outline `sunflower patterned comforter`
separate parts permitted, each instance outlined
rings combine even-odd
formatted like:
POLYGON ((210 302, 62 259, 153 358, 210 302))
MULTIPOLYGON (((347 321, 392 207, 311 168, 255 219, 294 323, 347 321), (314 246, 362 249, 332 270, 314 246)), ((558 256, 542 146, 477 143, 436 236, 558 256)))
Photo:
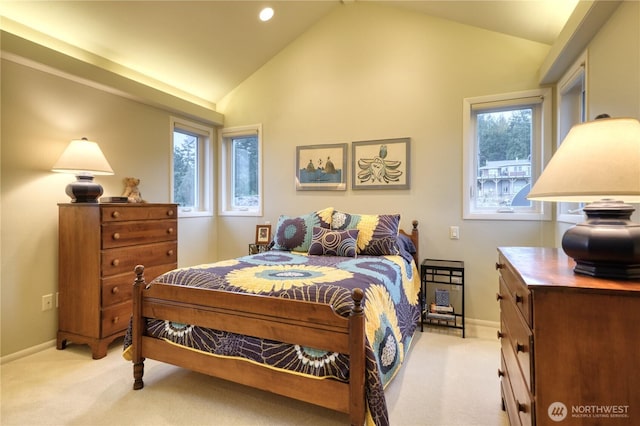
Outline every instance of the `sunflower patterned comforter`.
MULTIPOLYGON (((155 282, 256 294, 332 304, 339 315, 348 316, 352 305, 351 292, 354 288, 361 288, 365 295, 363 303, 366 327, 366 379, 367 419, 370 424, 385 425, 389 423, 384 393, 384 388, 397 373, 409 348, 419 317, 419 279, 415 265, 399 255, 346 257, 328 256, 317 256, 285 251, 269 251, 262 253, 200 266, 174 270, 156 278, 155 282)), ((147 334, 217 356, 235 357, 304 375, 348 381, 348 356, 337 353, 331 353, 311 348, 277 342, 162 320, 148 320, 147 334)))

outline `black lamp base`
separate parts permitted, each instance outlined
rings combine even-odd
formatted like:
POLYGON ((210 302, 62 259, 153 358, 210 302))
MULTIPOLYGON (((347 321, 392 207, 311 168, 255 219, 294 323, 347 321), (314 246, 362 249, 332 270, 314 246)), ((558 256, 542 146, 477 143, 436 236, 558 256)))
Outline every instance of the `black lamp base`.
POLYGON ((575 273, 602 278, 633 280, 640 279, 640 224, 632 222, 629 218, 635 209, 630 205, 618 201, 608 200, 603 200, 588 205, 583 209, 587 216, 586 221, 571 228, 564 235, 562 241, 562 247, 566 254, 576 261, 575 273))
POLYGON ((576 267, 574 268, 574 272, 580 274, 603 278, 620 279, 631 280, 640 279, 640 264, 631 265, 601 264, 585 261, 576 261, 576 267))
POLYGON ((68 184, 66 188, 66 193, 71 199, 71 203, 99 203, 98 199, 103 193, 103 189, 101 185, 93 181, 93 176, 83 175, 76 175, 77 180, 68 184))

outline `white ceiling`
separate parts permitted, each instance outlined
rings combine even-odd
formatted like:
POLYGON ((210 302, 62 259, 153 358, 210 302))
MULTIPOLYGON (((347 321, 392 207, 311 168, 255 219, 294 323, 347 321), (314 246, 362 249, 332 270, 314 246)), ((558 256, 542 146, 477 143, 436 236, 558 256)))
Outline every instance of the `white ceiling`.
MULTIPOLYGON (((288 1, 278 0, 250 1, 51 1, 1 0, 0 15, 18 24, 87 51, 200 98, 215 103, 311 26, 336 8, 350 6, 355 0, 288 1), (260 9, 267 4, 275 9, 275 17, 265 24, 256 19, 260 9)), ((548 0, 396 1, 358 0, 396 6, 551 45, 560 32, 578 0, 548 0)))

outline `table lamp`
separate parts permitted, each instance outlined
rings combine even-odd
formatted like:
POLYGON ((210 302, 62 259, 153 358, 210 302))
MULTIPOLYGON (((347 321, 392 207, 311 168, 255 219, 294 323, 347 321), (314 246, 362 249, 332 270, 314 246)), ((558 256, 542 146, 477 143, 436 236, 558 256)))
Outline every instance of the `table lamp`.
POLYGON ((612 118, 606 117, 576 125, 570 131, 540 176, 527 197, 532 200, 551 201, 590 202, 583 209, 587 217, 585 222, 573 226, 562 237, 562 247, 566 254, 576 260, 575 273, 603 278, 624 279, 640 279, 640 224, 632 222, 630 218, 635 209, 625 202, 640 203, 640 121, 629 118, 612 118))
POLYGON ((98 203, 98 197, 103 194, 103 189, 101 185, 93 181, 95 175, 114 175, 113 171, 97 143, 83 138, 79 140, 72 140, 51 170, 55 172, 72 173, 76 175, 76 181, 69 183, 66 188, 66 194, 71 197, 71 203, 98 203))

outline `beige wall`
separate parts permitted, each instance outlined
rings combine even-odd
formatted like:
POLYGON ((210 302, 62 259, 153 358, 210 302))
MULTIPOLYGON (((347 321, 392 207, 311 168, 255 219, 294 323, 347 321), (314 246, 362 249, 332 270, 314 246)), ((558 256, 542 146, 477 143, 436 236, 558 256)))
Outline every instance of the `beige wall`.
MULTIPOLYGON (((145 199, 154 202, 169 202, 170 113, 66 79, 2 59, 1 190, 1 352, 4 356, 54 339, 57 328, 57 310, 41 311, 41 296, 57 291, 58 203, 68 202, 64 187, 75 177, 69 175, 49 172, 52 166, 71 139, 85 136, 97 141, 115 172, 114 176, 95 177, 103 185, 105 195, 121 195, 123 188, 122 179, 127 175, 141 178, 141 190, 145 199)), ((179 221, 179 261, 181 265, 211 261, 215 258, 214 220, 210 218, 190 218, 179 221)))
MULTIPOLYGON (((554 223, 526 222, 465 221, 461 220, 462 98, 537 87, 536 73, 549 48, 543 45, 403 11, 357 3, 339 8, 275 57, 218 105, 229 126, 259 123, 264 124, 265 217, 254 218, 184 219, 180 221, 179 263, 184 266, 247 253, 247 243, 254 239, 255 225, 267 221, 275 224, 280 213, 295 214, 330 206, 354 212, 401 212, 405 228, 414 219, 420 220, 422 256, 465 260, 467 275, 467 317, 497 322, 495 248, 502 245, 554 245, 554 223), (412 140, 412 189, 404 191, 295 192, 293 180, 296 146, 410 136, 412 140), (460 225, 461 239, 456 242, 448 239, 448 226, 460 225)), ((40 312, 41 295, 57 291, 57 203, 68 201, 63 189, 70 177, 48 172, 70 139, 85 136, 98 140, 117 176, 99 178, 107 194, 120 194, 122 177, 132 175, 142 178, 142 194, 151 201, 169 201, 169 113, 53 75, 2 60, 0 215, 1 356, 54 340, 57 323, 56 311, 40 312)), ((590 44, 590 111, 640 117, 640 4, 626 1, 590 44)))
MULTIPOLYGON (((218 104, 228 126, 261 122, 264 130, 265 218, 275 224, 279 214, 297 214, 328 206, 360 213, 402 213, 402 227, 409 228, 413 218, 420 221, 421 257, 464 260, 466 269, 466 314, 470 318, 498 321, 498 308, 495 298, 497 279, 494 268, 497 245, 553 245, 553 225, 535 221, 502 222, 462 220, 462 98, 536 88, 538 68, 548 51, 548 46, 392 8, 356 3, 339 8, 279 54, 218 104), (402 137, 412 137, 411 190, 352 191, 339 192, 295 191, 295 146, 402 137), (461 239, 456 241, 448 239, 449 225, 460 226, 461 239)), ((226 241, 237 239, 251 220, 219 218, 219 236, 226 241)), ((242 245, 219 247, 221 257, 237 255, 242 245)))
POLYGON ((599 114, 606 113, 614 117, 632 117, 640 119, 640 2, 634 1, 626 1, 621 4, 608 21, 590 43, 588 49, 588 80, 587 85, 589 118, 592 119, 599 114))

